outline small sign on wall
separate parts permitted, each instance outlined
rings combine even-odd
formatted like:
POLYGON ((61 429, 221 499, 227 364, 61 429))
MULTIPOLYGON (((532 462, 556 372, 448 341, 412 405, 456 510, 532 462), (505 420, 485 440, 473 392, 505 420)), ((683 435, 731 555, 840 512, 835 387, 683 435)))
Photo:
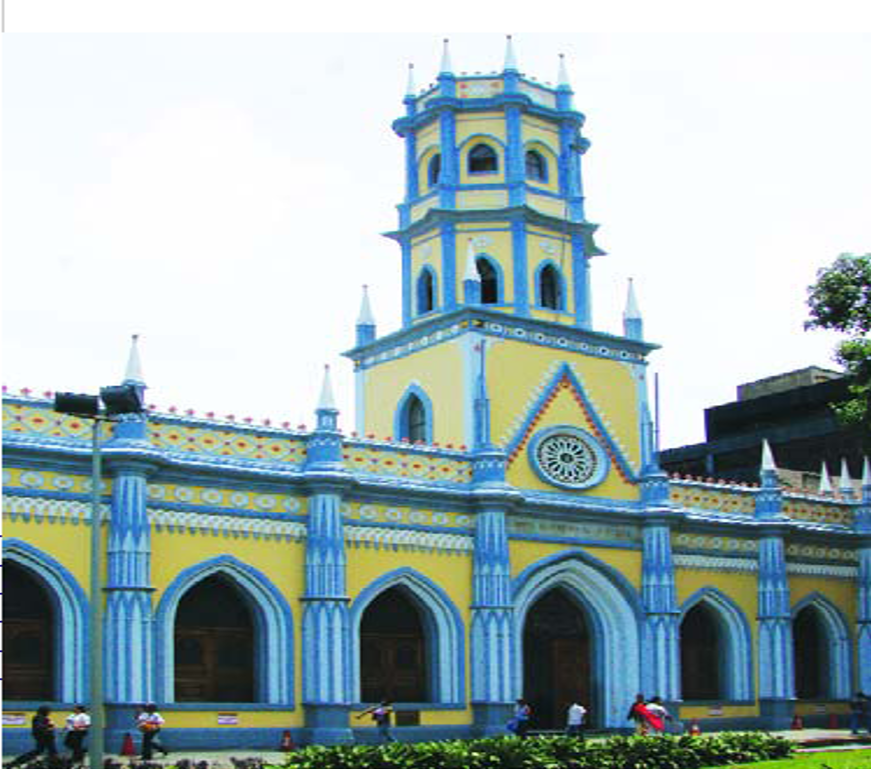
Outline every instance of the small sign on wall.
POLYGON ((217 713, 217 724, 220 726, 239 725, 239 718, 237 713, 217 713))
POLYGON ((817 714, 827 714, 827 704, 816 704, 813 711, 817 714))
POLYGON ((723 716, 724 711, 722 705, 712 705, 709 709, 709 716, 723 716))
POLYGON ((25 713, 7 712, 9 713, 3 712, 3 726, 24 726, 27 722, 27 717, 25 713))

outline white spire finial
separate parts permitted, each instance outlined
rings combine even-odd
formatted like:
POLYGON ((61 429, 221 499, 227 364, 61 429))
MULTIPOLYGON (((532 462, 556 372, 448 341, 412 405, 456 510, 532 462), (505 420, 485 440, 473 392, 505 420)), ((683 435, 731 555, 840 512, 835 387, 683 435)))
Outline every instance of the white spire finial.
POLYGON ((565 56, 561 53, 559 56, 559 61, 558 84, 559 87, 570 88, 567 69, 565 61, 565 56))
POLYGON ((464 276, 464 280, 469 280, 480 281, 480 275, 477 269, 476 262, 476 254, 473 239, 469 237, 468 241, 466 267, 464 276))
POLYGON ((862 486, 865 487, 871 487, 871 463, 866 455, 863 463, 862 486))
POLYGON ((512 34, 506 35, 506 47, 504 69, 506 71, 517 71, 518 69, 516 56, 513 44, 512 34))
POLYGON ((763 439, 762 456, 762 471, 773 471, 777 470, 770 444, 767 439, 763 439))
POLYGON ((853 488, 846 459, 842 457, 841 464, 839 486, 839 490, 843 492, 845 491, 852 492, 853 488))
POLYGON ((832 486, 826 463, 823 460, 821 468, 819 489, 818 490, 820 494, 828 494, 832 493, 832 486))
POLYGON ((324 368, 324 376, 318 409, 335 409, 335 403, 332 390, 330 375, 330 367, 327 363, 324 368))
POLYGON ((443 52, 440 70, 440 74, 452 74, 453 70, 450 56, 449 45, 449 39, 445 38, 443 42, 443 52))
POLYGON ((363 284, 363 294, 360 311, 357 321, 357 325, 375 325, 375 320, 371 308, 368 293, 368 286, 363 284))
POLYGON ((406 92, 406 96, 414 97, 416 89, 414 79, 414 64, 409 62, 407 83, 406 92))
POLYGON ((132 337, 131 345, 124 379, 125 383, 131 383, 144 385, 145 381, 142 372, 138 349, 138 334, 133 334, 132 337))
POLYGON ((640 319, 641 315, 635 294, 633 278, 628 278, 628 284, 627 299, 625 309, 623 315, 624 319, 640 319))

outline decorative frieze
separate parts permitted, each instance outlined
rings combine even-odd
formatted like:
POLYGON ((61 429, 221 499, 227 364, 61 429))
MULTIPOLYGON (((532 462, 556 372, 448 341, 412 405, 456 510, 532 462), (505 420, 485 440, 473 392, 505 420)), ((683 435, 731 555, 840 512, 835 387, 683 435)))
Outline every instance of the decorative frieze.
POLYGON ((232 537, 252 537, 256 539, 292 540, 301 541, 306 537, 306 527, 303 523, 270 519, 261 519, 244 516, 230 516, 185 512, 149 507, 148 514, 149 521, 158 532, 163 530, 171 532, 198 534, 209 533, 215 536, 232 537))
POLYGON ((474 540, 472 536, 449 533, 421 531, 410 529, 345 525, 345 539, 348 544, 355 547, 370 547, 376 549, 427 551, 433 551, 451 554, 461 554, 470 553, 474 548, 474 540))

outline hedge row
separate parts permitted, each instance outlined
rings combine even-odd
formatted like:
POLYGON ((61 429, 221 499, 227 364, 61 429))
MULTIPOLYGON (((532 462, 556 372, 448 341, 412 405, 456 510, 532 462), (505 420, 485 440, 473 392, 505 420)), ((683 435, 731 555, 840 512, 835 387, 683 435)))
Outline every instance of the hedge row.
POLYGON ((792 742, 763 733, 722 733, 708 736, 683 736, 613 737, 607 740, 586 743, 571 737, 536 737, 523 740, 513 737, 418 743, 395 743, 377 746, 312 746, 290 754, 284 766, 288 769, 693 769, 789 757, 793 750, 792 742))

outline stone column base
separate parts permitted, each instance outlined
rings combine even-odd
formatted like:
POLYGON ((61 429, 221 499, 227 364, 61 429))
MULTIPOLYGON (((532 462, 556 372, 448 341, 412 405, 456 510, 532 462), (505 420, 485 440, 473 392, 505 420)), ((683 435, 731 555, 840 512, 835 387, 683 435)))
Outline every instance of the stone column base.
POLYGON ((328 745, 353 743, 354 740, 352 730, 349 725, 350 706, 346 705, 320 704, 304 704, 305 718, 305 744, 317 744, 328 745))
POLYGON ((515 708, 514 703, 473 703, 473 731, 476 736, 503 736, 507 735, 506 725, 512 716, 515 708))
POLYGON ((774 731, 790 730, 794 713, 795 700, 791 699, 759 699, 760 719, 764 728, 774 731))

